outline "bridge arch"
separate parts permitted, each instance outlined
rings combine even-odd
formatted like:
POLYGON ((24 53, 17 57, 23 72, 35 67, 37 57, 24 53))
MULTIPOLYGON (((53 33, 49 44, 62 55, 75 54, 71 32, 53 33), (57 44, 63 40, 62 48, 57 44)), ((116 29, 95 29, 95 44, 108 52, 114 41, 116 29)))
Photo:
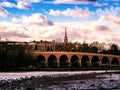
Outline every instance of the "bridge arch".
POLYGON ((111 62, 111 66, 119 66, 119 62, 118 58, 113 58, 111 62))
POLYGON ((100 61, 98 56, 93 56, 91 62, 91 63, 93 67, 97 67, 100 66, 100 61))
POLYGON ((47 68, 48 62, 53 62, 51 61, 53 57, 55 62, 57 60, 58 66, 59 67, 68 67, 69 65, 73 66, 75 65, 70 63, 73 62, 73 64, 76 60, 77 62, 79 57, 80 66, 84 67, 89 66, 98 66, 98 65, 100 66, 120 66, 120 56, 103 54, 86 53, 81 53, 77 52, 79 53, 75 52, 76 53, 72 52, 40 52, 36 51, 38 52, 32 52, 29 54, 33 55, 34 59, 34 65, 36 66, 36 63, 37 65, 37 66, 42 67, 46 66, 47 68), (99 64, 97 65, 96 63, 98 63, 99 61, 99 64), (75 61, 73 60, 74 58, 75 60, 75 61), (56 60, 55 57, 57 58, 56 60), (37 63, 35 62, 39 62, 37 63))
POLYGON ((62 67, 69 67, 69 63, 67 55, 61 55, 59 61, 59 66, 62 67))
POLYGON ((102 59, 101 64, 103 66, 110 66, 110 62, 108 58, 109 57, 104 56, 102 59))
POLYGON ((58 67, 58 63, 57 58, 55 55, 50 55, 48 58, 48 63, 47 61, 48 67, 53 68, 54 68, 58 67))
POLYGON ((73 67, 80 67, 79 59, 77 55, 73 55, 70 60, 70 66, 73 67))
POLYGON ((88 56, 87 55, 83 55, 85 56, 82 56, 81 62, 81 66, 84 67, 90 66, 90 61, 88 56))
POLYGON ((44 56, 43 55, 39 55, 38 57, 37 55, 37 62, 36 60, 37 66, 37 67, 41 68, 42 67, 46 67, 46 61, 44 56))

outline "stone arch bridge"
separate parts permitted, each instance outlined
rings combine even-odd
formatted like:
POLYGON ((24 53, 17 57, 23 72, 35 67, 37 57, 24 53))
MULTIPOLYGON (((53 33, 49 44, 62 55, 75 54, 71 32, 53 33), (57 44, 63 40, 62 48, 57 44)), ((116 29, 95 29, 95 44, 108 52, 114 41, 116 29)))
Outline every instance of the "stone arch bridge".
POLYGON ((48 67, 52 68, 57 67, 86 67, 90 66, 94 67, 107 66, 113 67, 114 66, 118 66, 116 67, 120 66, 120 56, 113 55, 101 54, 90 53, 70 52, 46 52, 32 51, 31 53, 34 57, 34 58, 38 63, 40 66, 41 67, 48 67))

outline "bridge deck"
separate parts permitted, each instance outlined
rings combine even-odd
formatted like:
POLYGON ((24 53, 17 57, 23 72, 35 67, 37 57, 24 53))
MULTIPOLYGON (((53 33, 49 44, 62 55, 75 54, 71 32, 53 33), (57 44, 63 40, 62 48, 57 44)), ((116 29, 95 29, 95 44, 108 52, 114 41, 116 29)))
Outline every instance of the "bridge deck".
POLYGON ((55 54, 75 54, 88 55, 101 56, 105 56, 116 57, 120 57, 119 55, 114 55, 108 54, 104 54, 92 53, 80 52, 62 52, 64 51, 59 52, 55 51, 57 52, 53 51, 55 52, 50 51, 52 52, 47 52, 35 51, 31 51, 31 53, 36 53, 36 54, 40 53, 38 54, 43 53, 43 54, 46 53, 50 54, 48 53, 55 54))

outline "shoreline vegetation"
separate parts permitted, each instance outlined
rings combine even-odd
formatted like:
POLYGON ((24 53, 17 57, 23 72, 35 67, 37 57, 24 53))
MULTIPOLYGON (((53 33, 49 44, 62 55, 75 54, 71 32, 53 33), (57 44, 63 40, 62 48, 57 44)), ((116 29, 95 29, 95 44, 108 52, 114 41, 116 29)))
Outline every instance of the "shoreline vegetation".
MULTIPOLYGON (((27 77, 19 79, 12 80, 14 79, 5 80, 1 80, 0 83, 0 89, 3 90, 16 90, 14 89, 19 90, 54 90, 49 88, 55 88, 54 86, 56 86, 56 88, 61 88, 60 90, 72 90, 67 88, 70 86, 67 86, 74 82, 75 83, 83 84, 87 81, 92 80, 92 82, 96 81, 96 82, 101 80, 107 77, 100 77, 100 75, 104 75, 105 74, 111 77, 113 73, 114 74, 120 74, 120 73, 119 69, 118 71, 112 72, 113 71, 107 72, 108 71, 99 73, 94 72, 90 73, 72 74, 64 74, 48 75, 40 76, 34 77, 36 76, 32 76, 29 78, 27 77), (38 88, 40 89, 35 89, 38 88)), ((110 90, 106 88, 107 89, 105 89, 102 87, 97 87, 102 89, 91 89, 93 90, 110 90)), ((90 84, 94 87, 96 83, 92 83, 90 84)), ((112 79, 108 80, 111 82, 114 82, 114 80, 112 79)), ((120 85, 120 83, 118 79, 118 84, 120 85)), ((118 86, 119 89, 115 89, 118 90, 120 89, 120 86, 118 86)), ((86 90, 86 89, 79 89, 82 90, 86 90)), ((88 88, 87 90, 90 90, 88 88)))

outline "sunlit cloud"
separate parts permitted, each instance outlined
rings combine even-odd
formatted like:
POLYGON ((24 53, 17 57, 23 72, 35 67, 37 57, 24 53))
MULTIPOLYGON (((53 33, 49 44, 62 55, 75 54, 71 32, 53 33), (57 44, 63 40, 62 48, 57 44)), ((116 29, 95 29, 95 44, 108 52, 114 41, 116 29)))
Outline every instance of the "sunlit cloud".
MULTIPOLYGON (((35 40, 39 41, 42 40, 46 40, 51 41, 56 38, 61 38, 63 41, 64 36, 65 26, 68 34, 68 37, 69 41, 77 41, 81 42, 85 41, 89 43, 93 42, 94 41, 104 42, 109 43, 115 43, 120 44, 119 39, 120 39, 119 35, 120 33, 116 32, 117 33, 113 32, 111 27, 105 25, 102 20, 89 21, 85 22, 77 22, 59 23, 54 23, 54 25, 45 27, 43 23, 43 25, 34 25, 34 21, 36 20, 33 19, 31 20, 34 20, 33 23, 30 19, 30 18, 35 15, 32 15, 26 18, 30 20, 29 22, 20 23, 21 24, 16 24, 17 22, 16 23, 4 22, 0 23, 0 34, 4 41, 7 37, 8 40, 13 40, 18 41, 16 40, 23 41, 28 41, 35 40), (30 24, 32 25, 26 25, 26 24, 30 24), (32 22, 32 24, 31 23, 30 22, 32 22), (14 27, 11 27, 12 26, 14 27)), ((104 19, 108 20, 105 18, 104 18, 104 19)), ((26 16, 24 19, 25 20, 26 16)), ((38 15, 39 17, 39 14, 38 15)), ((22 18, 21 19, 22 21, 22 18)))
POLYGON ((44 15, 37 13, 35 14, 34 14, 30 16, 22 16, 21 18, 17 18, 13 17, 12 22, 15 23, 19 23, 19 22, 26 25, 35 25, 44 26, 49 25, 53 25, 52 21, 47 20, 47 19, 44 15))
POLYGON ((112 25, 116 25, 116 26, 120 27, 120 17, 113 15, 108 15, 110 16, 105 16, 105 17, 108 21, 112 23, 112 25))
POLYGON ((94 13, 87 8, 83 9, 77 7, 74 9, 67 8, 69 9, 62 11, 57 10, 53 10, 51 9, 49 13, 51 15, 56 16, 63 15, 61 16, 66 16, 77 17, 84 18, 89 17, 94 14, 94 13))

